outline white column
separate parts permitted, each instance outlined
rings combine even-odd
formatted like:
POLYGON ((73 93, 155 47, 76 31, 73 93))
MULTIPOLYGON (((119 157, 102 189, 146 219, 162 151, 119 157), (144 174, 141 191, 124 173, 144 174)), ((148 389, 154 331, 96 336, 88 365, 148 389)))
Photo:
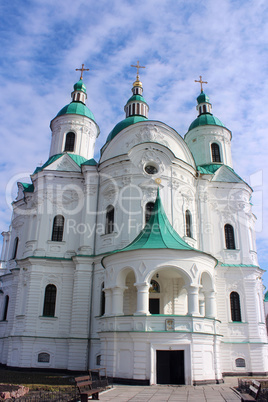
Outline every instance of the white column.
POLYGON ((135 315, 148 315, 149 313, 149 284, 145 282, 143 283, 134 283, 134 287, 135 285, 137 289, 137 309, 135 315))
POLYGON ((199 293, 199 289, 198 286, 192 286, 192 285, 188 287, 188 315, 200 316, 199 309, 199 301, 198 297, 199 293))
POLYGON ((112 290, 112 313, 115 315, 123 315, 123 298, 124 290, 128 288, 126 287, 114 287, 112 290))
POLYGON ((212 289, 212 291, 208 291, 204 292, 205 298, 205 317, 211 318, 215 318, 216 316, 216 306, 215 293, 212 289))
POLYGON ((112 289, 108 288, 104 288, 103 290, 105 293, 105 316, 113 314, 112 313, 112 300, 113 302, 112 295, 112 289))
POLYGON ((199 300, 199 308, 200 314, 201 316, 205 316, 205 301, 203 300, 199 300))

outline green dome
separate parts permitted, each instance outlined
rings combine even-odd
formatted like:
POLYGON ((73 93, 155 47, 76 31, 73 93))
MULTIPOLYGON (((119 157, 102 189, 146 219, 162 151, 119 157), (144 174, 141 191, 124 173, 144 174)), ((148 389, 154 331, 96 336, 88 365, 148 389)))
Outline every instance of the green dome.
POLYGON ((58 117, 67 114, 75 114, 87 117, 94 121, 95 123, 95 119, 93 113, 89 110, 87 106, 80 102, 71 102, 71 103, 62 108, 59 112, 56 117, 58 117))
POLYGON ((74 91, 81 91, 85 93, 86 93, 86 87, 83 81, 83 80, 80 79, 74 86, 74 91))
POLYGON ((209 97, 203 92, 201 92, 199 96, 198 95, 197 100, 198 104, 203 103, 209 103, 209 97))
POLYGON ((129 117, 128 117, 118 123, 109 134, 107 138, 106 143, 110 142, 117 134, 125 128, 131 125, 140 122, 149 120, 146 117, 142 116, 131 116, 129 117))
POLYGON ((127 101, 127 105, 129 102, 136 101, 140 101, 145 103, 146 105, 147 103, 143 97, 144 96, 138 95, 134 95, 127 101))
POLYGON ((225 127, 221 121, 216 117, 211 114, 207 113, 206 114, 202 114, 195 119, 191 124, 189 127, 188 131, 189 131, 199 126, 210 125, 214 125, 218 126, 225 127))

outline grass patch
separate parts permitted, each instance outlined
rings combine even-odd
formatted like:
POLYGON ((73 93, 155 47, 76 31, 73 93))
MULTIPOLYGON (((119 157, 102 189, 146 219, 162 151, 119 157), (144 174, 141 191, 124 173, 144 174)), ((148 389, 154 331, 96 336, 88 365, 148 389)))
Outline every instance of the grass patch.
POLYGON ((31 390, 39 390, 41 389, 47 391, 56 391, 60 389, 61 391, 66 392, 70 391, 75 385, 74 379, 74 375, 58 374, 45 372, 27 371, 18 371, 12 370, 0 369, 0 383, 4 384, 23 385, 27 387, 31 390))

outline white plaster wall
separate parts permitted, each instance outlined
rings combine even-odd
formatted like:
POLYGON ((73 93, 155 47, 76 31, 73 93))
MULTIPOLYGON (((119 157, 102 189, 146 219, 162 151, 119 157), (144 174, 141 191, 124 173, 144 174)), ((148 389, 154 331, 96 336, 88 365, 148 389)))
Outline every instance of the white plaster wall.
POLYGON ((69 114, 61 116, 55 118, 51 123, 52 137, 49 157, 64 152, 66 135, 69 132, 75 132, 75 144, 73 153, 85 157, 86 159, 90 159, 94 157, 94 152, 95 142, 97 137, 99 133, 99 129, 96 123, 92 120, 84 116, 74 115, 69 114))
POLYGON ((216 143, 220 146, 221 159, 222 163, 231 167, 233 166, 232 162, 231 147, 231 133, 228 129, 218 126, 213 126, 207 125, 197 127, 189 131, 185 136, 185 141, 189 147, 193 155, 196 165, 208 164, 212 163, 211 146, 212 143, 216 143))

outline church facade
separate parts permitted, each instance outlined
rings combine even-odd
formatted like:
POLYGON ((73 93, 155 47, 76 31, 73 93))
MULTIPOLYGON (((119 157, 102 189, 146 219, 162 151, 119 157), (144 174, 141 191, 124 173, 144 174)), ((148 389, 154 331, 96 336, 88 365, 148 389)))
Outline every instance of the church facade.
POLYGON ((86 105, 86 88, 82 78, 74 85, 71 103, 62 108, 51 122, 52 135, 49 159, 31 175, 29 183, 18 183, 18 194, 13 203, 13 214, 9 231, 4 232, 0 274, 0 363, 12 367, 67 369, 80 371, 98 367, 106 367, 108 375, 116 379, 147 384, 196 384, 206 382, 221 382, 224 374, 266 374, 268 370, 268 350, 263 298, 262 271, 258 264, 254 232, 255 217, 251 210, 251 189, 232 168, 231 142, 232 134, 212 112, 212 106, 201 85, 201 92, 197 99, 197 117, 191 124, 183 139, 175 130, 162 122, 149 120, 149 107, 143 96, 142 84, 137 73, 130 98, 125 106, 126 117, 113 128, 102 148, 99 163, 93 159, 95 142, 100 131, 93 114, 86 105))

